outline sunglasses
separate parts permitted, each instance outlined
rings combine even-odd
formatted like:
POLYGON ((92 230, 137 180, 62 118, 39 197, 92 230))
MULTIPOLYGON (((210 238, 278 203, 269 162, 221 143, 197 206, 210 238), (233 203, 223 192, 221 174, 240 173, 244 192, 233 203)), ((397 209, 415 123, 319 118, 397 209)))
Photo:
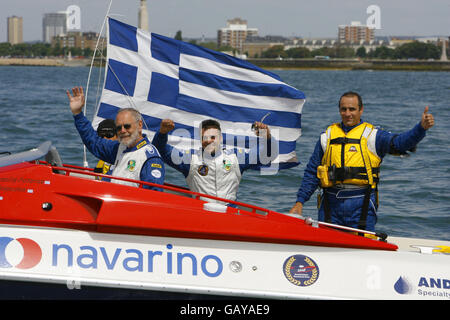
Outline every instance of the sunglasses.
POLYGON ((111 138, 115 136, 116 134, 113 132, 105 132, 101 134, 100 137, 105 138, 111 138))
POLYGON ((118 132, 121 131, 122 127, 123 127, 127 130, 129 130, 131 128, 131 124, 125 124, 121 125, 117 125, 116 127, 116 131, 118 132))

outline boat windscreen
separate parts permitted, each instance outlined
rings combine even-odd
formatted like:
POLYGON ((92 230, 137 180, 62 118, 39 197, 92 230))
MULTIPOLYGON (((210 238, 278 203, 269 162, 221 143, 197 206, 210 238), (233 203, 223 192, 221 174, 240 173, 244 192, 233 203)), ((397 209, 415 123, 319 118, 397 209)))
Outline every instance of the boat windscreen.
POLYGON ((20 163, 39 159, 47 155, 51 149, 52 145, 51 141, 46 141, 37 147, 30 150, 2 157, 0 157, 0 167, 2 167, 20 163))

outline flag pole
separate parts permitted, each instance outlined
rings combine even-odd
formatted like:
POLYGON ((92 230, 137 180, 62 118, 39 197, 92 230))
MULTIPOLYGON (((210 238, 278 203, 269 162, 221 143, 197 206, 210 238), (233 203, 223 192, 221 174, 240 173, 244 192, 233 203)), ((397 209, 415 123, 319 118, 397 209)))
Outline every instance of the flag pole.
MULTIPOLYGON (((91 74, 96 54, 99 44, 100 39, 103 32, 103 30, 111 8, 113 0, 110 0, 110 2, 104 19, 103 22, 96 44, 91 62, 86 86, 85 103, 84 109, 84 113, 86 116, 87 102, 88 95, 90 80, 91 74)), ((83 143, 83 166, 87 168, 88 166, 86 146, 83 143)))

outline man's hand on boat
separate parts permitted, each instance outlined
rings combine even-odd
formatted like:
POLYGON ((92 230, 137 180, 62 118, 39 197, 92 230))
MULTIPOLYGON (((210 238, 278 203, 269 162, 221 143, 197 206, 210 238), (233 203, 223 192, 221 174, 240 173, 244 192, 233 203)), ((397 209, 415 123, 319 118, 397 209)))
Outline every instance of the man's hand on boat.
POLYGON ((303 205, 301 202, 296 202, 294 206, 293 206, 289 212, 289 213, 294 214, 299 214, 300 216, 302 215, 302 211, 303 205))
POLYGON ((80 113, 81 113, 85 103, 85 99, 84 92, 82 87, 73 87, 72 90, 73 96, 71 95, 69 90, 66 90, 67 95, 69 99, 70 104, 70 108, 74 116, 80 113))
POLYGON ((163 119, 161 122, 160 129, 160 133, 165 134, 166 134, 174 129, 175 125, 173 120, 169 119, 163 119))

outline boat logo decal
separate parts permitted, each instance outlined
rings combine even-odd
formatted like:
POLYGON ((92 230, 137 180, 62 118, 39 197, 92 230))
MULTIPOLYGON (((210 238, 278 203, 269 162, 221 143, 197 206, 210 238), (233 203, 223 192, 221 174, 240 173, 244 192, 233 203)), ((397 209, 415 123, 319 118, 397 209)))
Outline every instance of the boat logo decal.
POLYGON ((397 293, 402 294, 408 294, 412 293, 413 288, 412 285, 409 280, 405 277, 400 276, 394 285, 394 289, 397 293))
POLYGON ((176 252, 177 248, 171 244, 167 244, 164 250, 152 250, 149 248, 142 250, 136 248, 132 249, 127 249, 112 246, 107 248, 87 245, 81 246, 72 246, 68 244, 61 243, 61 244, 54 243, 52 246, 52 267, 63 268, 69 268, 76 267, 87 270, 97 270, 101 272, 115 271, 122 272, 144 272, 156 274, 195 276, 214 278, 221 276, 224 264, 221 258, 213 254, 207 254, 202 256, 193 252, 176 252))
POLYGON ((209 173, 208 172, 209 169, 207 165, 201 165, 200 167, 199 165, 198 172, 201 176, 205 176, 209 173))
POLYGON ((129 160, 127 164, 127 170, 131 171, 131 172, 135 170, 136 165, 136 161, 134 160, 129 160))
POLYGON ((42 256, 42 250, 40 246, 34 241, 30 239, 26 238, 19 238, 15 239, 10 237, 0 237, 0 268, 10 268, 14 267, 20 269, 28 269, 32 268, 38 264, 41 260, 42 256), (13 265, 8 259, 9 257, 11 261, 10 254, 7 254, 7 248, 10 244, 14 244, 14 242, 20 244, 23 249, 23 256, 17 264, 13 265))
POLYGON ((394 284, 394 289, 398 294, 407 295, 416 293, 420 297, 435 299, 433 298, 450 298, 450 279, 430 277, 421 276, 418 280, 412 281, 404 276, 400 276, 394 284), (418 285, 414 285, 415 282, 418 285))
POLYGON ((309 257, 302 255, 293 255, 286 259, 283 265, 283 272, 288 281, 295 285, 300 286, 309 286, 313 284, 318 280, 319 276, 319 268, 315 261, 309 257))

